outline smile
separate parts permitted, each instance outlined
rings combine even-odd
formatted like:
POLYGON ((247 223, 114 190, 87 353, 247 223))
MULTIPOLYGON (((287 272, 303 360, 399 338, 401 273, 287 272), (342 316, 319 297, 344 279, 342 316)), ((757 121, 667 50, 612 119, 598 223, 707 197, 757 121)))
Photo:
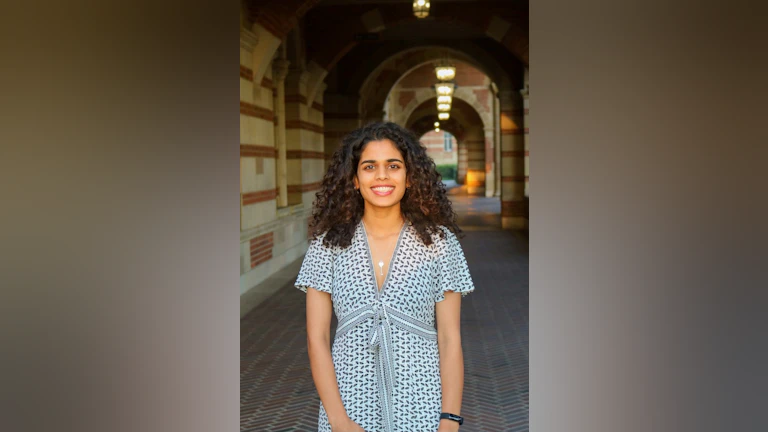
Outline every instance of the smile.
POLYGON ((393 192, 395 188, 392 186, 379 186, 377 187, 372 187, 371 189, 374 193, 375 194, 379 196, 385 196, 389 195, 393 192))

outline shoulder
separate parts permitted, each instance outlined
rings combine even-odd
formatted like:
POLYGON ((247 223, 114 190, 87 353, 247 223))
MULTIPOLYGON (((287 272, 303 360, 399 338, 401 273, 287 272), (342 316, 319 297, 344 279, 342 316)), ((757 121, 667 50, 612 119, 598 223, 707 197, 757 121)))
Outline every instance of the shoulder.
POLYGON ((322 233, 317 235, 313 237, 310 237, 309 242, 309 246, 310 250, 319 250, 328 251, 332 249, 332 248, 325 245, 324 242, 327 232, 322 233))
POLYGON ((458 238, 450 229, 443 225, 439 225, 437 230, 432 234, 433 247, 438 250, 442 250, 448 248, 453 247, 453 245, 458 244, 458 238))
POLYGON ((341 249, 339 246, 331 245, 326 245, 325 240, 327 233, 327 231, 317 235, 309 240, 309 249, 315 251, 319 253, 330 254, 338 254, 341 249))

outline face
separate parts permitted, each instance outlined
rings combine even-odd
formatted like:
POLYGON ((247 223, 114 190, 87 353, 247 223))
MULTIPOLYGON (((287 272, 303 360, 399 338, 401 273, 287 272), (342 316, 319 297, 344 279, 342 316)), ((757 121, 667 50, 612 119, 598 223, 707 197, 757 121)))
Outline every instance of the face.
POLYGON ((385 139, 380 141, 372 141, 367 144, 362 153, 357 168, 357 173, 354 179, 355 187, 358 188, 366 204, 366 208, 370 207, 385 208, 398 206, 405 192, 407 186, 406 171, 403 155, 390 140, 385 139))

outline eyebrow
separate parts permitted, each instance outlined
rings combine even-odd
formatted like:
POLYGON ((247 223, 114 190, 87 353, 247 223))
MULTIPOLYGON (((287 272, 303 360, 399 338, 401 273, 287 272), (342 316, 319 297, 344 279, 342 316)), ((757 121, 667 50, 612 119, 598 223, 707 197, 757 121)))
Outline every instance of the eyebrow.
MULTIPOLYGON (((372 163, 376 163, 376 161, 374 160, 365 160, 360 162, 361 166, 363 164, 372 163)), ((387 159, 386 162, 397 162, 404 163, 402 160, 398 159, 387 159)))

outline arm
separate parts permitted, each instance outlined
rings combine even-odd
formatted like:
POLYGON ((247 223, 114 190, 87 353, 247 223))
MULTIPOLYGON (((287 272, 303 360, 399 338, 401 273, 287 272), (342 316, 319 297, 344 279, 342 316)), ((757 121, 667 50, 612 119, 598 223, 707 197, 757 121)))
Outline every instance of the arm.
MULTIPOLYGON (((464 381, 464 369, 460 330, 460 318, 461 294, 449 291, 444 294, 445 300, 436 303, 436 308, 438 343, 442 389, 442 411, 458 415, 460 414, 464 381)), ((453 421, 444 419, 440 421, 438 432, 454 432, 459 430, 459 424, 453 421)))
POLYGON ((307 290, 306 305, 308 351, 313 379, 324 408, 326 412, 333 431, 363 431, 363 429, 349 418, 343 405, 338 386, 330 349, 330 327, 332 311, 332 303, 330 294, 311 288, 307 290))

